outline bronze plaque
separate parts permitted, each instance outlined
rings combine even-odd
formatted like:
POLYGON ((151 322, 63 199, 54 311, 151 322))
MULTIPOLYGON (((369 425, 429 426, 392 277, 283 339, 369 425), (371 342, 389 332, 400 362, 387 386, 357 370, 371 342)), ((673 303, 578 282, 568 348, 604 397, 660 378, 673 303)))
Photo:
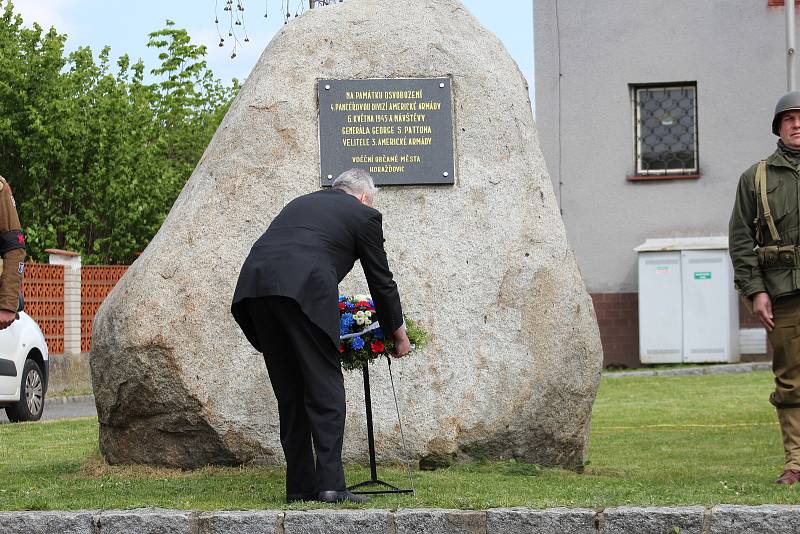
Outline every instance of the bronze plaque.
POLYGON ((320 80, 318 84, 321 186, 329 186, 339 174, 351 168, 359 168, 369 171, 377 185, 454 184, 453 129, 451 83, 450 78, 415 78, 407 79, 320 80))

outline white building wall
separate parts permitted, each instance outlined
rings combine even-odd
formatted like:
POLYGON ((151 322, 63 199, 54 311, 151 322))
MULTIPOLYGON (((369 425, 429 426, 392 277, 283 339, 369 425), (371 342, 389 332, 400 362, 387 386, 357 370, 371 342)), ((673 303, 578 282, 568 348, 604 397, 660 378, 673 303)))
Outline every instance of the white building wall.
POLYGON ((774 104, 785 91, 784 8, 767 7, 768 0, 534 0, 536 115, 539 137, 569 236, 590 293, 637 291, 636 256, 632 249, 649 237, 725 235, 739 175, 746 167, 773 151, 777 138, 770 133, 774 104), (696 180, 630 182, 625 178, 635 173, 632 106, 629 84, 682 82, 696 80, 700 177, 696 180))

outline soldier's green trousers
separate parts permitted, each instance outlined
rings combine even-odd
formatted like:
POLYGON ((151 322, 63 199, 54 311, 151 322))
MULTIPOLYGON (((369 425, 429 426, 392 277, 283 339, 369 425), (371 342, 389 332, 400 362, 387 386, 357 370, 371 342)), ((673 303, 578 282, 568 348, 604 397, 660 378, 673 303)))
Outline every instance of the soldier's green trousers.
POLYGON ((775 379, 775 389, 770 396, 770 402, 777 408, 785 452, 785 469, 800 470, 800 294, 780 298, 773 301, 774 329, 768 336, 773 349, 773 359, 772 366, 775 379))

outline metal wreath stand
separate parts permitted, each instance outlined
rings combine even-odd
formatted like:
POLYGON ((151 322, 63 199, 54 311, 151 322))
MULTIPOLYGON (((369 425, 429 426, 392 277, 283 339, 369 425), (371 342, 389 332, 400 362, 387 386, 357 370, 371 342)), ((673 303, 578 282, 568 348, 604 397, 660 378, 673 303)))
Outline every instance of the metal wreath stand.
MULTIPOLYGON (((371 476, 369 480, 349 486, 348 490, 355 494, 401 494, 408 493, 415 494, 415 489, 412 474, 410 459, 404 435, 402 421, 393 378, 391 358, 387 353, 386 357, 392 390, 400 432, 402 445, 405 457, 410 489, 402 489, 378 479, 374 437, 374 433, 369 372, 369 363, 365 363, 362 368, 368 443, 371 476), (365 489, 376 486, 383 489, 365 489)), ((362 332, 341 336, 342 340, 362 334, 379 327, 379 323, 375 322, 362 332)))

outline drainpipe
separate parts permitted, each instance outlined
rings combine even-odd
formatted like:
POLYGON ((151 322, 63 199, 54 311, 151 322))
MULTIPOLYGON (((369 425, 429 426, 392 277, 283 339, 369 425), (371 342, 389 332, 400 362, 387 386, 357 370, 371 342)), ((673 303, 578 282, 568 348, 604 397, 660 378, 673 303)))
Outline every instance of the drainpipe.
POLYGON ((784 0, 786 23, 787 62, 787 88, 789 92, 794 91, 796 86, 795 81, 795 0, 784 0))

